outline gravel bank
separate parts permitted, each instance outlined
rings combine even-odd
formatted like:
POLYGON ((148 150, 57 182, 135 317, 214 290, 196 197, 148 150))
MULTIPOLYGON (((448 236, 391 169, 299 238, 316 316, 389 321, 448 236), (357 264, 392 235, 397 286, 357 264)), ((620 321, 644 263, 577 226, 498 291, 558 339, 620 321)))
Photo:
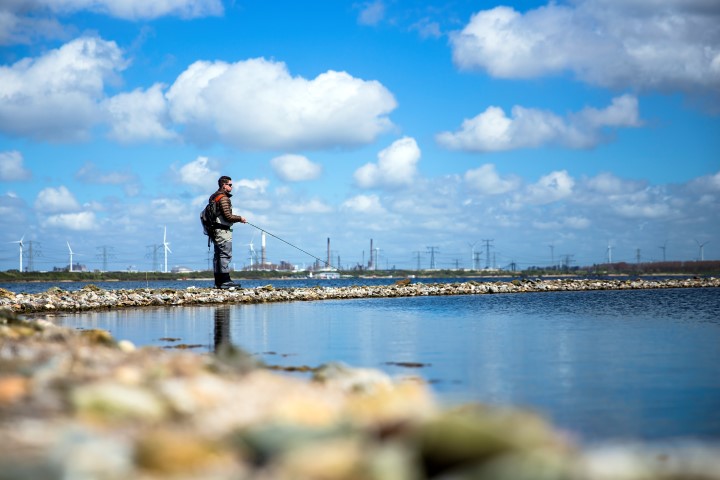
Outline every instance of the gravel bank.
POLYGON ((408 280, 399 280, 395 285, 383 286, 318 287, 308 288, 288 288, 276 289, 270 285, 251 289, 240 289, 228 291, 190 286, 183 290, 163 289, 104 290, 89 284, 81 290, 70 292, 54 287, 43 293, 20 295, 0 288, 0 307, 21 313, 60 311, 77 311, 129 307, 239 303, 250 304, 254 303, 363 298, 402 297, 440 295, 464 295, 537 292, 674 288, 691 288, 720 287, 720 278, 695 278, 694 279, 632 280, 563 279, 553 280, 515 280, 508 282, 481 282, 471 281, 459 283, 437 284, 412 283, 408 280))
POLYGON ((90 480, 95 479, 221 479, 413 480, 417 479, 572 480, 720 479, 720 446, 695 443, 668 445, 630 444, 583 447, 533 413, 477 404, 447 409, 437 404, 426 384, 418 379, 392 379, 379 371, 329 364, 316 370, 312 380, 295 379, 271 372, 244 353, 229 347, 212 356, 134 346, 125 341, 117 342, 106 332, 95 330, 73 331, 42 320, 26 321, 7 309, 0 314, 0 479, 90 480))

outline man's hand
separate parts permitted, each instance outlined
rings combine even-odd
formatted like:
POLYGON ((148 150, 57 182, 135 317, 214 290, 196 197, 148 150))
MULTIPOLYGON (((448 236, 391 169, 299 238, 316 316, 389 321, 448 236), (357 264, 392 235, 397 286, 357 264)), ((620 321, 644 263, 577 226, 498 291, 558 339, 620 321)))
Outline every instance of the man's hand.
POLYGON ((247 220, 243 217, 241 215, 240 219, 241 217, 240 222, 243 223, 247 223, 247 220))

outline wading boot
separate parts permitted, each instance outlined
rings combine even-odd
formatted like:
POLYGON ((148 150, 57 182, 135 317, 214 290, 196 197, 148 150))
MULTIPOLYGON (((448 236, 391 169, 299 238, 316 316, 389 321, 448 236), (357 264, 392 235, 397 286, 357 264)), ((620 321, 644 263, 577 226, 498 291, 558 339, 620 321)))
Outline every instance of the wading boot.
POLYGON ((229 273, 222 273, 221 276, 222 283, 220 284, 219 288, 224 289, 230 289, 241 288, 241 285, 232 281, 229 273))

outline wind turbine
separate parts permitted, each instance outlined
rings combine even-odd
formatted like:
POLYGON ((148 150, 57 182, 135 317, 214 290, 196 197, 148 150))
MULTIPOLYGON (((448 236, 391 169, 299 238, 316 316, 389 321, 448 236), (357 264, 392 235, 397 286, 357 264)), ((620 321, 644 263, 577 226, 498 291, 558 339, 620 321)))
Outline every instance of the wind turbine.
POLYGON ((72 250, 69 244, 69 241, 66 241, 68 247, 70 260, 69 267, 69 272, 73 272, 73 256, 74 252, 72 250))
POLYGON ((19 241, 14 241, 9 243, 18 243, 19 245, 19 271, 22 272, 23 270, 23 251, 24 243, 23 245, 24 234, 19 241))
POLYGON ((254 264, 256 263, 257 259, 257 254, 254 249, 254 241, 255 233, 253 233, 249 244, 245 244, 244 246, 248 246, 249 248, 249 252, 250 270, 254 270, 254 264))
POLYGON ((699 249, 700 259, 702 261, 704 261, 704 246, 710 241, 707 241, 703 243, 701 243, 696 240, 695 240, 698 245, 699 249))
POLYGON ((256 259, 256 254, 254 248, 253 240, 251 240, 249 244, 244 245, 249 247, 249 257, 250 269, 253 270, 254 262, 255 257, 256 259))
POLYGON ((164 228, 163 246, 164 252, 164 272, 168 274, 167 263, 167 254, 168 252, 172 253, 172 252, 169 247, 169 243, 167 242, 166 235, 166 225, 164 228))
POLYGON ((473 243, 468 242, 468 244, 471 248, 471 260, 472 270, 474 270, 476 269, 475 260, 475 253, 474 248, 477 242, 471 242, 473 243))

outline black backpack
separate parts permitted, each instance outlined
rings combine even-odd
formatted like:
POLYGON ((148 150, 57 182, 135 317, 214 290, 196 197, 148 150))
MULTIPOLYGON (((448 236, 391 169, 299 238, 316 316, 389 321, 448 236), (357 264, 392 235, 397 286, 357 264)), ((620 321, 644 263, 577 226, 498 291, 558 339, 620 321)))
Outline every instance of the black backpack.
POLYGON ((211 237, 213 236, 217 225, 216 220, 220 213, 219 199, 225 194, 219 194, 213 198, 211 198, 206 206, 202 211, 200 215, 200 219, 204 235, 211 237))

